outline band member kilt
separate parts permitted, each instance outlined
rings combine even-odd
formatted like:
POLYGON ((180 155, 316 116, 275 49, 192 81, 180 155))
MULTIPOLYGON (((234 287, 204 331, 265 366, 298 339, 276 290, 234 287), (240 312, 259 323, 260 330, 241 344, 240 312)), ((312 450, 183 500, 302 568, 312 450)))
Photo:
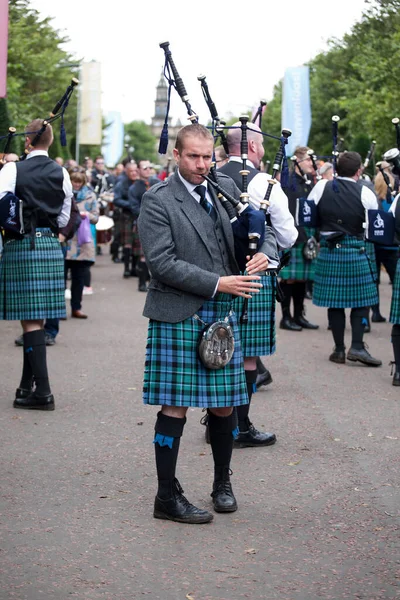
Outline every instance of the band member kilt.
POLYGON ((276 291, 276 274, 263 275, 260 281, 263 286, 259 293, 253 295, 248 304, 248 323, 241 323, 240 318, 243 310, 244 298, 236 297, 233 304, 234 310, 238 319, 243 356, 246 357, 269 356, 275 353, 276 347, 275 311, 276 291))
POLYGON ((133 242, 133 215, 123 211, 120 218, 120 234, 121 238, 120 244, 123 246, 131 246, 133 242))
MULTIPOLYGON (((49 318, 62 318, 66 317, 64 271, 64 259, 59 240, 55 237, 35 237, 35 249, 31 249, 31 238, 27 236, 23 238, 6 241, 0 263, 0 320, 39 320, 49 318)), ((50 229, 42 231, 50 234, 50 229)))
POLYGON ((284 280, 294 280, 298 281, 305 280, 314 280, 315 270, 315 260, 308 260, 304 258, 303 251, 305 244, 300 244, 292 247, 290 251, 291 258, 289 264, 280 271, 280 277, 284 280))
POLYGON ((365 241, 347 235, 330 249, 325 239, 321 235, 320 250, 316 262, 313 295, 313 303, 317 306, 333 308, 353 308, 373 306, 378 303, 377 285, 374 279, 372 262, 367 254, 365 241))
POLYGON ((400 325, 400 260, 398 260, 397 263, 395 276, 393 286, 390 313, 390 317, 389 319, 392 324, 400 325))
POLYGON ((140 241, 137 224, 136 221, 133 226, 133 237, 132 252, 133 256, 141 258, 144 258, 144 253, 143 253, 140 241))
POLYGON ((248 400, 240 338, 235 314, 232 310, 232 296, 224 294, 217 294, 216 298, 205 302, 196 314, 207 324, 219 320, 223 320, 229 315, 228 321, 232 328, 235 341, 235 349, 231 360, 224 368, 217 370, 207 369, 199 359, 197 349, 201 333, 205 326, 193 316, 178 323, 169 323, 150 320, 149 324, 144 377, 143 398, 144 404, 186 407, 227 407, 247 404, 248 400))

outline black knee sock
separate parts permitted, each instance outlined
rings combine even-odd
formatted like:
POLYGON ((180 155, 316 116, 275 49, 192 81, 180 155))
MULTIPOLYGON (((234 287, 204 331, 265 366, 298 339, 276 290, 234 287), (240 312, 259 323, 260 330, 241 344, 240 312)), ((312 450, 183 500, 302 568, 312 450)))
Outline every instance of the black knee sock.
POLYGON ((35 393, 39 396, 45 396, 51 393, 48 376, 46 355, 45 334, 44 329, 32 331, 24 334, 24 346, 26 341, 27 352, 36 386, 35 393))
POLYGON ((32 351, 32 347, 29 341, 30 335, 29 333, 25 333, 23 336, 24 345, 23 350, 23 368, 21 380, 19 387, 25 390, 31 390, 33 383, 33 373, 31 363, 29 359, 29 355, 32 351))
POLYGON ((158 490, 157 495, 161 498, 167 499, 172 496, 173 483, 175 478, 176 467, 179 450, 180 441, 187 418, 176 418, 164 415, 160 410, 157 416, 157 420, 155 426, 155 436, 154 440, 158 485, 158 490))
POLYGON ((234 413, 226 417, 217 416, 208 409, 210 441, 214 461, 215 477, 218 478, 224 468, 229 468, 232 454, 233 442, 236 426, 236 417, 234 413))
POLYGON ((257 374, 262 374, 267 372, 267 368, 265 366, 262 362, 259 356, 256 358, 257 374))
POLYGON ((294 309, 294 318, 295 320, 303 316, 304 312, 304 303, 306 292, 306 282, 295 282, 293 285, 293 292, 292 290, 294 309))
POLYGON ((288 284, 286 281, 282 280, 280 282, 280 286, 283 296, 281 303, 282 315, 283 318, 291 318, 290 307, 290 303, 291 301, 293 284, 288 284))
POLYGON ((364 349, 363 338, 365 326, 368 324, 368 319, 369 307, 362 307, 360 308, 354 308, 351 310, 350 319, 352 330, 352 342, 351 346, 355 349, 364 349))
POLYGON ((125 248, 125 246, 123 250, 124 270, 126 271, 130 271, 130 262, 131 252, 131 248, 125 248))
POLYGON ((391 335, 394 357, 394 361, 396 365, 396 371, 400 371, 400 325, 393 325, 391 335))
POLYGON ((254 389, 254 385, 256 381, 257 377, 257 370, 246 370, 245 372, 247 388, 248 396, 249 400, 248 404, 243 405, 236 407, 239 431, 248 431, 250 422, 248 417, 250 405, 251 400, 254 389))
POLYGON ((335 344, 335 350, 342 353, 345 349, 344 341, 345 327, 345 313, 344 309, 328 308, 328 319, 331 329, 335 344))

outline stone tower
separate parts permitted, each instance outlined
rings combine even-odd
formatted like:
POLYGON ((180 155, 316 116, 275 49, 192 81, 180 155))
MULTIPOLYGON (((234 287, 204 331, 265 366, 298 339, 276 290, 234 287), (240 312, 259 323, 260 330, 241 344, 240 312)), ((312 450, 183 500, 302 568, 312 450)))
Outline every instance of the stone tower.
MULTIPOLYGON (((156 94, 154 116, 152 117, 151 126, 152 132, 157 138, 157 150, 162 129, 164 124, 168 100, 168 87, 162 72, 160 79, 156 89, 156 94)), ((169 157, 172 157, 172 150, 175 146, 176 136, 182 125, 179 119, 174 126, 172 123, 172 118, 169 114, 168 121, 168 138, 169 138, 167 154, 165 155, 159 155, 159 161, 161 165, 165 166, 169 157)), ((172 98, 176 94, 175 90, 171 90, 172 98)))

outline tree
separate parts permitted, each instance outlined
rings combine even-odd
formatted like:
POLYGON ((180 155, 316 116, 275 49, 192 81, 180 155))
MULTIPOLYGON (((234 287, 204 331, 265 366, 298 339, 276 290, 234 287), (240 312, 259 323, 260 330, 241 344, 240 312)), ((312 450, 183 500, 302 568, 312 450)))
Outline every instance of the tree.
POLYGON ((157 153, 158 141, 151 131, 151 127, 142 121, 133 121, 130 123, 125 125, 125 139, 128 145, 135 149, 131 152, 133 158, 137 161, 141 159, 149 160, 153 162, 158 162, 157 153))

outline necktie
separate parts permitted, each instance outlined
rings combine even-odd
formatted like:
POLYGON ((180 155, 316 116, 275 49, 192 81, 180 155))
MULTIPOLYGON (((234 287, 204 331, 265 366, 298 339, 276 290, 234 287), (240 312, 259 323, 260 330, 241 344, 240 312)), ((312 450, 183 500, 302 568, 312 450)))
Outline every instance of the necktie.
POLYGON ((198 186, 193 190, 200 195, 200 204, 202 207, 213 220, 215 223, 217 219, 217 216, 216 211, 214 207, 206 198, 206 187, 204 186, 198 186))

